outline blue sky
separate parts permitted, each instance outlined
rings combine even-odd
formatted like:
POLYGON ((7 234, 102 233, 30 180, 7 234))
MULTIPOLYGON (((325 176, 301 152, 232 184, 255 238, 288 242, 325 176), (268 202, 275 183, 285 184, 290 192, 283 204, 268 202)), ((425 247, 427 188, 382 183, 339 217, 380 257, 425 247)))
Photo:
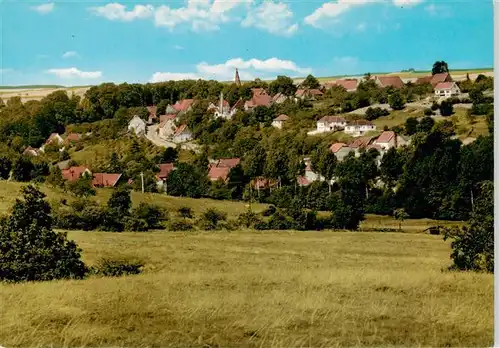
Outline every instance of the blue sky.
POLYGON ((82 85, 106 82, 142 82, 189 78, 232 79, 235 67, 239 68, 242 79, 273 78, 277 75, 304 76, 309 73, 319 76, 373 72, 398 71, 409 68, 429 70, 435 60, 446 60, 451 69, 493 67, 493 6, 490 0, 447 1, 415 0, 303 0, 287 1, 237 0, 135 1, 113 2, 81 1, 47 2, 5 0, 0 3, 1 25, 0 85, 43 84, 82 85))

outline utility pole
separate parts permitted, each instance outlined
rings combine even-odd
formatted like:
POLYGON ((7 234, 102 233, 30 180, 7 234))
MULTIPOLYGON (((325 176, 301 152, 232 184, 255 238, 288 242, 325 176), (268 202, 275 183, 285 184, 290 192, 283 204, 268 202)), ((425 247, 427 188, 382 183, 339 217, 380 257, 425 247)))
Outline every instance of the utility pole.
POLYGON ((142 189, 142 193, 144 193, 144 176, 142 171, 141 174, 141 179, 142 189))

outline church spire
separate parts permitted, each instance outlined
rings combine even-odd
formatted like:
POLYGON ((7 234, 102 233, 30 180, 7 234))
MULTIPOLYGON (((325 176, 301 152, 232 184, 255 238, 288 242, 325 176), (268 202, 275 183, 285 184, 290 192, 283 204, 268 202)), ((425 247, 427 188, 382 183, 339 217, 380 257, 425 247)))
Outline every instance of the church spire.
POLYGON ((237 86, 241 86, 241 82, 239 76, 238 70, 236 67, 235 77, 235 81, 234 81, 237 86))

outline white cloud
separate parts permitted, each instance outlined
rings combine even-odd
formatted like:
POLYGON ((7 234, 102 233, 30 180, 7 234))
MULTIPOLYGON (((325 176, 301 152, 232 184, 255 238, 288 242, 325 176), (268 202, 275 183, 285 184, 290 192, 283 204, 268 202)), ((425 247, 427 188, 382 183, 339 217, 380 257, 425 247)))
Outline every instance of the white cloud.
POLYGON ((138 19, 146 19, 152 17, 154 10, 153 6, 149 5, 136 5, 131 11, 127 11, 125 6, 119 3, 110 3, 106 5, 99 7, 91 7, 90 11, 94 13, 95 15, 103 17, 109 20, 124 21, 132 21, 138 19))
POLYGON ((451 9, 447 6, 437 6, 434 4, 430 4, 424 8, 426 12, 428 12, 430 16, 445 17, 450 17, 452 14, 451 9))
POLYGON ((78 55, 79 54, 75 51, 69 51, 65 52, 62 56, 62 58, 66 59, 68 58, 77 57, 78 55))
POLYGON ((184 50, 184 47, 180 45, 175 45, 172 47, 176 50, 184 50))
POLYGON ((247 27, 255 27, 259 29, 264 30, 276 35, 289 36, 294 34, 298 28, 298 24, 292 23, 293 19, 293 13, 287 4, 282 2, 277 3, 270 1, 266 1, 260 6, 250 11, 242 23, 242 26, 247 27))
POLYGON ((302 68, 292 61, 288 60, 283 60, 276 58, 271 58, 266 60, 252 59, 246 61, 241 58, 235 58, 227 61, 225 63, 212 65, 205 62, 197 64, 195 73, 183 73, 157 72, 151 77, 151 82, 156 82, 169 80, 192 79, 213 79, 223 81, 232 80, 234 77, 236 67, 242 80, 252 80, 256 77, 266 75, 266 77, 270 74, 289 74, 297 76, 307 75, 313 71, 309 68, 302 68))
POLYGON ((43 14, 47 14, 53 11, 55 7, 55 4, 53 3, 45 3, 47 4, 43 4, 36 6, 34 6, 31 8, 40 14, 45 15, 43 14))
MULTIPOLYGON (((338 22, 337 17, 354 7, 358 7, 363 5, 388 3, 384 0, 338 0, 325 3, 308 16, 304 18, 304 22, 307 24, 317 28, 321 28, 327 24, 338 22)), ((424 1, 425 0, 392 0, 393 5, 403 7, 412 7, 424 1)))
POLYGON ((361 22, 363 23, 359 23, 356 27, 356 30, 359 31, 364 31, 366 30, 366 26, 367 26, 365 22, 361 22))
POLYGON ((73 78, 88 79, 94 79, 98 78, 102 76, 102 72, 100 71, 96 71, 88 72, 82 71, 74 67, 69 68, 55 69, 50 69, 45 72, 52 74, 53 74, 60 78, 67 79, 73 78))

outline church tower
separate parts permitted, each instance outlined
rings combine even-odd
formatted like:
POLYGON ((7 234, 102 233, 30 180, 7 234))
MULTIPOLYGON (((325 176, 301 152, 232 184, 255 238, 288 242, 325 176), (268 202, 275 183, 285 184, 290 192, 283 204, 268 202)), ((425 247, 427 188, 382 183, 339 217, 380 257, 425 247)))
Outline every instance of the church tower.
POLYGON ((236 69, 235 76, 235 81, 234 81, 237 86, 241 86, 241 83, 237 67, 236 69))

